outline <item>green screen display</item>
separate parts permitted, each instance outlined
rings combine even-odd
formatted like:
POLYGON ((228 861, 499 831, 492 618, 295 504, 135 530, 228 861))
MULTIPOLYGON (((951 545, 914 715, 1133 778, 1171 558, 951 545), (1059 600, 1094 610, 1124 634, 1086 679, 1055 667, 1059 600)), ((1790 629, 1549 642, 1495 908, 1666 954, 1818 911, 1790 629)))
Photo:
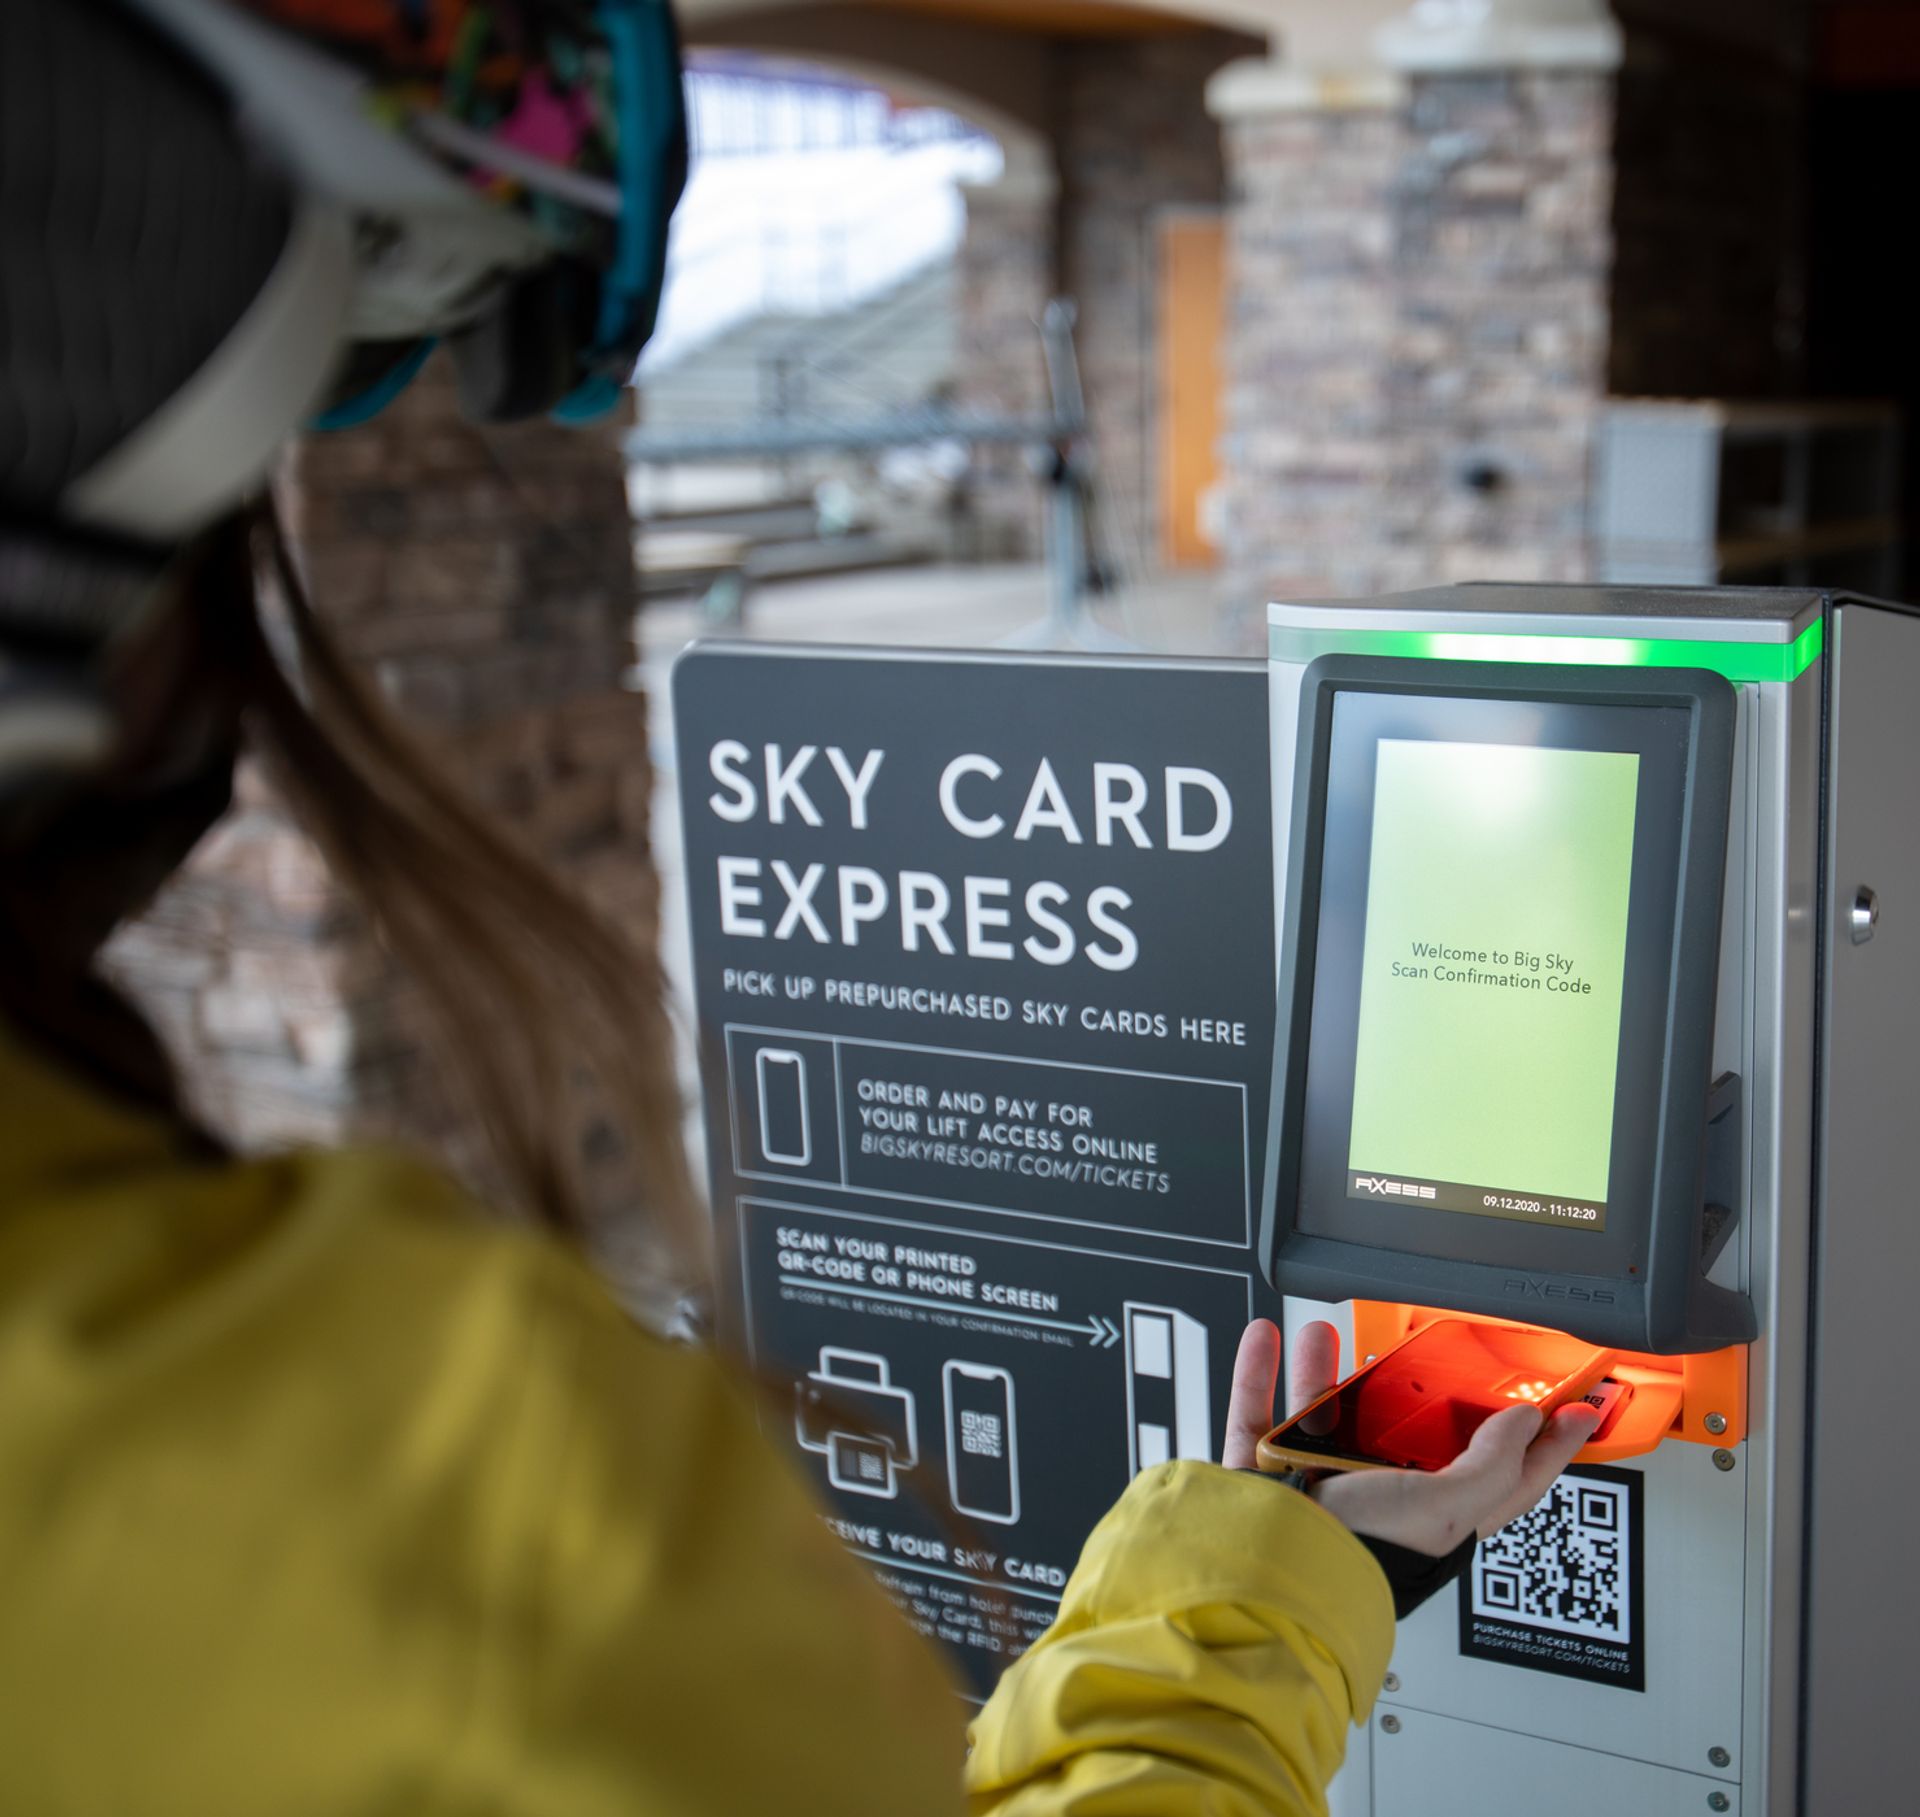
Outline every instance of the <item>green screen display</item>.
POLYGON ((1349 1161, 1349 1195, 1594 1230, 1605 1225, 1624 977, 1639 758, 1636 754, 1513 745, 1381 740, 1375 786, 1349 1161))

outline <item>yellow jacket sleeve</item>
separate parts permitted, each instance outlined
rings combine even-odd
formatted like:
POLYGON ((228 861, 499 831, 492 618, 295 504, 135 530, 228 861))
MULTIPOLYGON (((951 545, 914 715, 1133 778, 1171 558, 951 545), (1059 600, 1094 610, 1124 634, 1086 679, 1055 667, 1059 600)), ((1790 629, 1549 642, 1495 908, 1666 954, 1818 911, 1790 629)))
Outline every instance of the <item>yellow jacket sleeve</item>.
POLYGON ((760 1436, 742 1390, 705 1354, 658 1345, 634 1329, 581 1272, 562 1262, 550 1274, 547 1305, 530 1327, 519 1425, 522 1553, 493 1613, 498 1632, 515 1637, 499 1654, 489 1714, 471 1728, 474 1808, 589 1817, 777 1812, 803 1817, 959 1817, 963 1709, 934 1652, 900 1620, 866 1570, 833 1536, 790 1463, 760 1436))
POLYGON ((0 1029, 0 1812, 46 1817, 333 1817, 374 1812, 446 1817, 959 1817, 964 1709, 939 1661, 824 1524, 799 1471, 759 1431, 744 1388, 712 1357, 661 1343, 634 1326, 580 1259, 533 1233, 485 1223, 449 1182, 401 1157, 366 1148, 217 1163, 181 1151, 173 1133, 10 1049, 0 1029))
MULTIPOLYGON (((171 1133, 10 1052, 0 1029, 0 1576, 0 1806, 48 1817, 114 1812, 294 1817, 400 1810, 456 1817, 935 1817, 962 1809, 960 1707, 938 1662, 826 1528, 793 1464, 762 1437, 741 1389, 712 1358, 659 1344, 634 1327, 579 1260, 531 1234, 484 1225, 449 1183, 398 1157, 366 1149, 216 1164, 179 1152, 171 1133)), ((1092 1537, 1050 1633, 1010 1672, 976 1726, 969 1778, 975 1812, 1028 1817, 1312 1810, 1385 1666, 1392 1624, 1386 1585, 1364 1549, 1304 1496, 1209 1466, 1181 1463, 1143 1474, 1092 1537)))
POLYGON ((1324 1787, 1343 1759, 1348 1726, 1368 1716, 1392 1648, 1394 1611, 1384 1576, 1363 1546, 1316 1503, 1273 1482, 1206 1464, 1180 1461, 1143 1472, 1091 1536, 1049 1632, 1007 1673, 973 1726, 966 1781, 973 1817, 1166 1817, 1325 1812, 1324 1787))

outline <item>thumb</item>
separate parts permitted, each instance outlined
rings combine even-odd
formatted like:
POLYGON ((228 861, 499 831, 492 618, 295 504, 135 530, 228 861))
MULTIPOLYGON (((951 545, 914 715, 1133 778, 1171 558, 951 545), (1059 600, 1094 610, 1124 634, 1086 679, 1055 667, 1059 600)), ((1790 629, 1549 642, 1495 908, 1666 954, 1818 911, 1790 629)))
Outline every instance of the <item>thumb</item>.
POLYGON ((1483 1531, 1519 1488, 1529 1446, 1540 1431, 1544 1420, 1538 1407, 1522 1404, 1503 1409, 1482 1422, 1461 1454, 1435 1476, 1447 1485, 1460 1525, 1483 1531))
POLYGON ((1544 1418, 1540 1408, 1529 1404, 1521 1403, 1503 1409, 1482 1421, 1453 1467, 1471 1466, 1468 1474, 1509 1468, 1517 1474, 1528 1448, 1543 1426, 1544 1418))

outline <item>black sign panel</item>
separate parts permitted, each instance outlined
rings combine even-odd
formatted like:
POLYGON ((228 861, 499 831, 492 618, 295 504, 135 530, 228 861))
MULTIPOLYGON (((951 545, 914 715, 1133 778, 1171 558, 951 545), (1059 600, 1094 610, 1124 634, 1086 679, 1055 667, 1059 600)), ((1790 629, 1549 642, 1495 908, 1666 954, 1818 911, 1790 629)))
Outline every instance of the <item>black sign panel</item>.
POLYGON ((980 1692, 1046 1625, 1085 1536, 1137 1469, 1174 1457, 1217 1457, 1234 1345, 1254 1311, 1278 1312, 1251 1255, 1273 1032, 1272 866, 1265 677, 1262 667, 716 648, 682 658, 674 692, 706 1110, 726 1335, 794 1399, 776 1423, 833 1510, 833 1523, 920 1627, 947 1642, 980 1692))

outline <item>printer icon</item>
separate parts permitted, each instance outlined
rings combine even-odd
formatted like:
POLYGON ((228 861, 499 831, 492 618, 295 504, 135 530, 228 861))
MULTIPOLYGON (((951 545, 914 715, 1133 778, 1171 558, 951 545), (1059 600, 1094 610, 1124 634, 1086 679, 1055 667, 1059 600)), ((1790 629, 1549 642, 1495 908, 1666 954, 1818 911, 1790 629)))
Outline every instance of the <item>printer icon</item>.
POLYGON ((880 1355, 835 1347, 821 1347, 817 1367, 796 1384, 795 1433, 802 1449, 826 1456, 828 1479, 834 1488, 883 1500, 898 1497, 900 1475, 918 1464, 916 1404, 911 1391, 891 1383, 889 1360, 880 1355))

